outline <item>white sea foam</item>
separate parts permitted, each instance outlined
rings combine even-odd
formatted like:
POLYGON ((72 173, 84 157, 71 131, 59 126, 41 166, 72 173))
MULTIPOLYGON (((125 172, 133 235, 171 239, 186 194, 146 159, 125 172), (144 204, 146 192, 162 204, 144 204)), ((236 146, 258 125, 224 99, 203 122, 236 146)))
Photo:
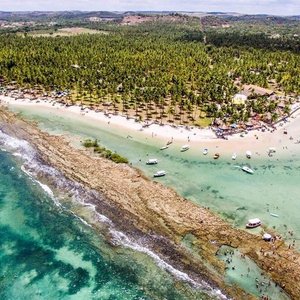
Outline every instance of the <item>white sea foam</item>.
POLYGON ((221 299, 229 299, 218 289, 213 289, 209 284, 202 280, 201 284, 196 282, 185 273, 178 270, 166 262, 162 259, 155 253, 149 249, 145 247, 141 246, 135 242, 131 241, 125 234, 119 231, 113 229, 109 229, 111 233, 114 238, 114 242, 119 245, 127 247, 135 251, 147 254, 150 257, 154 260, 159 267, 169 272, 178 279, 182 281, 187 282, 195 287, 200 289, 205 290, 212 295, 220 298, 221 299))
POLYGON ((0 130, 0 145, 1 145, 13 151, 15 156, 22 156, 27 162, 31 161, 34 157, 36 152, 34 150, 27 141, 19 139, 17 139, 8 135, 4 133, 0 130))

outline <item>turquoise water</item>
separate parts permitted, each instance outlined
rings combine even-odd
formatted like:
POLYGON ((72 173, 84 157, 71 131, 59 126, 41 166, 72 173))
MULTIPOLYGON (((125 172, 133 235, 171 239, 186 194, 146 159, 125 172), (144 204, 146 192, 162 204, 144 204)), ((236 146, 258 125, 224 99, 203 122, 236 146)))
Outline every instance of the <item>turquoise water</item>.
MULTIPOLYGON (((216 161, 209 156, 202 156, 202 149, 193 149, 181 154, 179 146, 172 145, 166 151, 160 151, 161 143, 153 139, 144 137, 138 132, 132 132, 116 128, 112 130, 107 126, 101 126, 86 118, 79 119, 77 115, 65 114, 59 110, 47 111, 47 109, 22 107, 16 109, 24 115, 39 122, 41 127, 53 133, 67 135, 77 146, 85 138, 97 138, 102 145, 127 157, 132 165, 142 170, 150 177, 158 170, 163 169, 167 171, 167 176, 156 180, 173 188, 182 195, 196 203, 209 208, 239 228, 244 228, 248 219, 256 217, 261 218, 264 224, 278 231, 288 243, 295 243, 296 248, 300 249, 299 239, 300 235, 300 220, 298 216, 300 205, 298 198, 300 191, 299 183, 300 179, 300 161, 298 156, 294 155, 289 158, 279 158, 275 156, 268 158, 257 158, 249 160, 239 158, 235 161, 222 157, 216 161), (255 171, 254 176, 242 172, 239 166, 248 162, 255 171), (156 158, 160 161, 158 165, 148 166, 145 163, 148 158, 156 158), (129 133, 133 138, 127 138, 129 133)), ((256 292, 256 282, 252 282, 256 274, 254 270, 249 284, 249 278, 240 276, 232 276, 230 269, 227 273, 229 282, 237 283, 251 293, 256 292)), ((250 264, 238 262, 242 270, 250 264)), ((262 228, 253 231, 258 234, 262 234, 262 228)))
POLYGON ((34 108, 22 107, 16 109, 27 116, 39 121, 41 127, 57 134, 64 134, 72 138, 79 145, 80 140, 87 138, 98 138, 101 144, 128 158, 132 165, 142 170, 150 177, 158 170, 166 170, 167 176, 157 179, 161 182, 173 188, 182 195, 196 203, 208 207, 239 228, 244 228, 249 218, 260 217, 265 225, 276 230, 290 243, 294 242, 296 247, 300 250, 300 219, 298 215, 300 208, 300 203, 298 199, 300 192, 300 158, 297 154, 287 158, 279 158, 275 156, 270 158, 256 158, 250 160, 239 158, 235 161, 221 157, 217 162, 209 156, 202 155, 202 149, 184 152, 180 152, 180 148, 174 146, 164 151, 160 151, 161 144, 153 139, 144 137, 138 132, 127 132, 114 128, 113 133, 109 127, 100 127, 87 119, 63 113, 59 110, 49 111, 43 108, 34 108), (238 166, 245 164, 249 163, 255 171, 254 175, 245 174, 238 166), (145 164, 146 160, 152 157, 159 159, 159 165, 149 166, 145 164), (129 133, 133 138, 126 138, 129 133))
POLYGON ((219 251, 218 255, 226 264, 227 271, 226 282, 230 284, 237 284, 254 295, 258 297, 267 296, 271 299, 281 300, 285 300, 289 299, 282 289, 266 276, 264 274, 259 267, 248 258, 241 255, 239 251, 228 246, 222 246, 219 251))
POLYGON ((186 284, 179 282, 167 272, 160 268, 156 264, 148 255, 120 246, 114 247, 107 243, 101 233, 93 230, 73 214, 70 210, 56 204, 50 196, 46 194, 39 184, 23 172, 20 168, 20 164, 7 152, 0 151, 0 230, 1 234, 0 245, 0 299, 10 300, 45 299, 145 299, 212 299, 212 297, 206 297, 200 290, 192 289, 186 284))

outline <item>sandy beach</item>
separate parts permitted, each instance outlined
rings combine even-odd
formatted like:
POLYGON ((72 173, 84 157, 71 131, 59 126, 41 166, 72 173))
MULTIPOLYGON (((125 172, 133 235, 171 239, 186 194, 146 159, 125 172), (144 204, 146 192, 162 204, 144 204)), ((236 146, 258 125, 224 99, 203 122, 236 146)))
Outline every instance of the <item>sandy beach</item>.
POLYGON ((203 129, 197 128, 188 128, 184 126, 180 126, 162 125, 150 123, 140 123, 120 115, 106 115, 102 112, 97 112, 87 108, 82 109, 80 106, 66 106, 55 101, 41 100, 17 99, 7 96, 0 95, 0 99, 2 104, 9 107, 26 107, 41 108, 49 110, 55 110, 65 114, 87 119, 102 127, 113 131, 114 129, 121 130, 130 138, 136 136, 143 137, 147 140, 151 139, 164 146, 169 142, 172 142, 172 147, 180 147, 188 143, 192 151, 202 152, 204 148, 208 148, 208 154, 213 156, 215 152, 230 158, 233 153, 236 153, 238 157, 245 156, 246 151, 251 151, 253 157, 266 157, 269 153, 269 148, 275 148, 276 155, 283 156, 293 155, 299 153, 300 135, 299 131, 300 125, 300 111, 297 112, 284 122, 280 122, 274 129, 270 127, 265 130, 252 130, 243 135, 237 134, 230 136, 226 139, 217 138, 212 129, 208 128, 203 129))

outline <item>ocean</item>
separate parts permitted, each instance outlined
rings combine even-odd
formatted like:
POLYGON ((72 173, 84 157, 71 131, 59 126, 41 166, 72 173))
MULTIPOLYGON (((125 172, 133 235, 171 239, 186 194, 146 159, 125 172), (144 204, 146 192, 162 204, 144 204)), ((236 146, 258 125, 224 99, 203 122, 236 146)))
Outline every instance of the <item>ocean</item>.
POLYGON ((49 187, 38 182, 26 169, 26 162, 28 154, 32 155, 32 151, 25 151, 30 145, 1 134, 0 169, 0 230, 1 234, 0 245, 0 299, 10 300, 45 299, 183 299, 219 299, 210 293, 202 292, 202 288, 193 286, 187 276, 161 260, 158 256, 142 246, 130 241, 126 236, 119 232, 114 232, 115 244, 108 241, 104 231, 94 229, 75 212, 85 209, 70 201, 58 201, 49 187), (7 144, 5 139, 10 140, 7 144))
MULTIPOLYGON (((288 157, 281 157, 277 156, 252 159, 251 161, 239 157, 236 161, 222 157, 216 161, 209 156, 203 156, 202 149, 194 149, 181 153, 179 148, 175 145, 164 151, 160 151, 161 144, 153 139, 144 137, 138 133, 132 133, 128 138, 128 132, 116 128, 113 132, 106 128, 102 128, 86 118, 80 118, 59 111, 28 107, 16 107, 16 111, 33 120, 38 121, 41 128, 56 134, 62 134, 68 137, 74 145, 80 147, 80 141, 86 138, 97 138, 100 144, 127 157, 132 165, 142 170, 150 178, 157 169, 163 169, 167 171, 167 177, 157 179, 166 185, 171 187, 191 201, 203 206, 208 207, 238 228, 244 228, 248 219, 258 217, 262 219, 264 224, 278 231, 288 243, 294 243, 299 250, 300 220, 297 213, 300 208, 298 197, 300 191, 298 183, 300 179, 300 160, 296 153, 288 157), (240 166, 248 163, 255 172, 253 176, 241 171, 240 166), (146 160, 153 157, 159 159, 159 166, 149 166, 145 164, 146 160)), ((235 271, 229 270, 226 275, 226 281, 239 285, 252 294, 258 296, 262 294, 256 286, 257 278, 261 274, 260 270, 250 262, 240 261, 237 258, 235 271), (245 276, 246 270, 251 267, 254 271, 245 276)), ((269 295, 276 295, 274 299, 288 299, 279 288, 271 284, 268 291, 269 295)), ((174 296, 160 294, 157 299, 174 299, 174 296)), ((258 281, 271 281, 262 274, 258 281)), ((260 229, 255 229, 254 233, 261 234, 260 229)))

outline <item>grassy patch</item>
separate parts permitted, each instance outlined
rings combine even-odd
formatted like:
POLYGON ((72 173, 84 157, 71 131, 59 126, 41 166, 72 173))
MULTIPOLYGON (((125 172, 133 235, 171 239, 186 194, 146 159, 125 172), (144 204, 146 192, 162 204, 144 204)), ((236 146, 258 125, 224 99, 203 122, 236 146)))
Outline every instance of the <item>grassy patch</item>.
POLYGON ((108 149, 99 145, 97 139, 93 140, 89 139, 87 139, 82 143, 85 148, 93 148, 94 153, 96 153, 100 155, 102 157, 104 157, 116 163, 128 163, 128 159, 108 149))

